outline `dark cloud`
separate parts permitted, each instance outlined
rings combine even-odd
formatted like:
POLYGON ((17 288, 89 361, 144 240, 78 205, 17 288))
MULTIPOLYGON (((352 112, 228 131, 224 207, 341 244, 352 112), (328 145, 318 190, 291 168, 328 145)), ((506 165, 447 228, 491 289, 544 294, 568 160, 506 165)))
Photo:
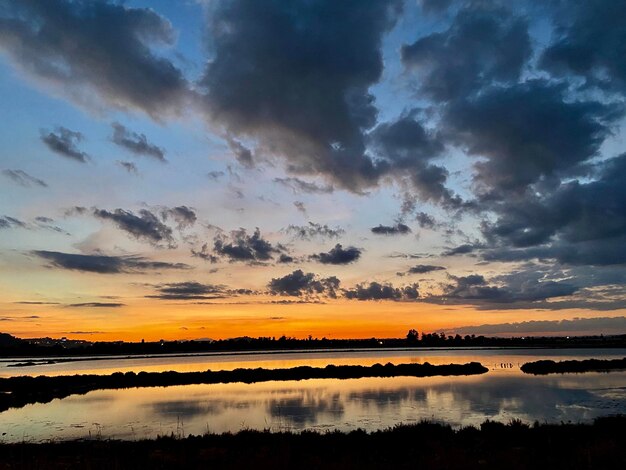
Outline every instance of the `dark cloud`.
POLYGON ((115 122, 111 124, 113 129, 112 141, 117 145, 124 148, 136 155, 148 156, 163 162, 166 162, 165 153, 164 149, 148 142, 146 135, 131 131, 121 124, 119 123, 115 122))
POLYGON ((413 274, 424 274, 436 271, 445 270, 446 268, 442 266, 432 265, 428 265, 420 264, 409 268, 408 273, 413 274))
POLYGON ((48 230, 66 235, 70 235, 69 233, 58 226, 53 224, 56 222, 52 218, 43 216, 39 216, 34 218, 34 228, 40 228, 48 230))
MULTIPOLYGON (((381 123, 369 134, 369 151, 376 156, 383 173, 394 175, 400 178, 408 178, 419 195, 422 199, 441 203, 447 206, 457 207, 461 205, 462 200, 446 187, 448 172, 445 168, 432 164, 430 160, 442 154, 444 148, 441 138, 426 130, 422 124, 415 119, 416 112, 412 111, 408 115, 404 116, 393 122, 381 123)), ((412 199, 405 199, 403 206, 403 213, 410 209, 404 204, 410 204, 413 210, 416 201, 412 199)))
POLYGON ((138 168, 133 162, 121 161, 116 162, 129 173, 134 174, 138 174, 138 168))
POLYGON ((37 186, 42 187, 48 187, 48 184, 44 181, 38 178, 33 177, 24 171, 19 169, 15 170, 6 169, 2 170, 2 174, 6 177, 18 184, 25 187, 37 186))
POLYGON ((345 298, 365 301, 366 300, 415 300, 419 298, 418 284, 414 284, 402 287, 395 287, 391 284, 385 283, 371 282, 368 284, 358 284, 355 288, 342 291, 345 298))
POLYGON ((543 334, 579 334, 583 333, 590 334, 622 334, 626 329, 626 317, 620 317, 576 318, 570 320, 566 319, 562 320, 535 320, 512 323, 492 324, 487 324, 475 326, 467 326, 454 328, 454 331, 460 334, 481 334, 485 335, 502 334, 524 335, 543 334))
POLYGON ((469 7, 460 10, 447 30, 443 32, 437 32, 419 39, 411 45, 404 45, 401 50, 402 62, 408 67, 417 71, 420 77, 421 92, 437 101, 447 101, 468 95, 480 89, 486 84, 514 82, 518 79, 525 64, 531 56, 531 44, 526 20, 515 16, 505 9, 495 8, 484 2, 476 2, 469 7))
POLYGON ((344 249, 341 244, 336 244, 329 252, 325 253, 324 252, 316 254, 310 256, 310 258, 324 264, 334 264, 338 265, 343 264, 349 264, 356 261, 360 258, 362 252, 360 249, 353 247, 348 247, 344 249))
POLYGON ((571 174, 580 164, 597 155, 601 144, 610 132, 609 123, 618 116, 615 107, 595 101, 572 101, 567 99, 565 87, 540 80, 532 80, 520 85, 490 88, 475 98, 456 101, 446 109, 445 130, 453 141, 464 147, 469 154, 487 157, 486 161, 477 162, 475 181, 479 194, 488 195, 495 191, 495 199, 503 197, 497 195, 515 192, 523 192, 529 185, 571 174))
POLYGON ((67 307, 74 308, 120 308, 126 305, 122 303, 102 302, 88 302, 86 303, 82 303, 68 304, 67 307))
POLYGON ((59 0, 52 2, 45 0, 7 0, 0 12, 0 48, 26 73, 50 85, 82 104, 92 105, 102 103, 121 109, 133 108, 141 110, 158 120, 166 113, 179 112, 183 101, 188 93, 188 86, 181 72, 169 61, 154 54, 150 47, 170 46, 174 43, 175 33, 170 23, 150 8, 131 8, 122 4, 99 1, 75 0, 59 0))
POLYGON ((83 206, 76 206, 69 208, 65 209, 63 213, 65 217, 69 217, 79 215, 84 215, 88 213, 89 209, 83 206))
POLYGON ((371 232, 378 235, 403 235, 408 234, 412 232, 410 228, 406 225, 401 223, 397 223, 397 224, 393 226, 389 226, 379 225, 375 227, 371 228, 371 232))
POLYGON ((232 262, 240 261, 253 263, 260 262, 265 262, 271 260, 275 254, 281 253, 284 249, 279 245, 275 246, 266 240, 262 238, 260 231, 257 227, 252 235, 248 235, 246 230, 242 228, 241 229, 233 231, 227 236, 221 233, 217 234, 214 240, 214 254, 217 256, 226 257, 232 262))
POLYGON ((435 218, 428 214, 423 212, 420 212, 416 214, 415 219, 418 223, 420 227, 420 228, 433 229, 436 225, 436 223, 435 218))
POLYGON ((215 4, 211 15, 209 29, 212 33, 213 58, 207 66, 202 84, 206 89, 206 104, 212 118, 225 126, 232 135, 254 137, 263 148, 286 159, 288 169, 293 173, 320 174, 340 186, 357 192, 376 183, 380 173, 375 163, 365 154, 364 131, 375 124, 376 110, 369 88, 380 79, 383 68, 381 45, 383 34, 393 26, 402 3, 394 0, 362 3, 355 1, 284 2, 277 0, 260 3, 248 0, 215 4))
POLYGON ((226 287, 221 285, 216 285, 204 284, 192 281, 184 282, 164 284, 156 286, 158 293, 153 295, 145 296, 149 298, 155 298, 163 300, 190 300, 213 299, 218 299, 226 297, 228 291, 226 287))
POLYGON ((121 209, 116 209, 112 212, 102 209, 94 209, 93 214, 95 217, 103 220, 109 220, 116 224, 120 229, 141 240, 146 240, 152 244, 158 246, 164 243, 171 248, 176 247, 172 234, 172 229, 160 221, 158 217, 147 209, 141 209, 138 216, 131 212, 121 209))
POLYGON ((418 0, 424 13, 429 14, 440 13, 446 10, 452 4, 453 0, 418 0))
POLYGON ((193 257, 197 257, 209 262, 213 263, 217 263, 219 260, 218 256, 212 254, 209 249, 208 243, 204 243, 201 247, 201 249, 197 250, 193 248, 191 249, 191 253, 193 257))
POLYGON ((207 176, 211 179, 215 181, 219 180, 221 177, 225 176, 225 173, 222 171, 212 171, 208 173, 207 172, 207 176))
POLYGON ((64 127, 58 127, 53 131, 48 132, 42 129, 41 132, 41 139, 51 151, 67 158, 75 160, 80 162, 85 163, 89 160, 88 154, 79 150, 77 144, 83 140, 83 136, 80 132, 72 131, 64 127))
POLYGON ((133 273, 142 273, 146 271, 155 271, 171 269, 190 269, 191 267, 182 263, 173 263, 152 261, 140 256, 114 256, 74 254, 51 251, 37 250, 30 253, 50 262, 50 266, 63 269, 106 274, 133 273))
POLYGON ((197 216, 195 210, 184 205, 171 208, 163 208, 161 211, 161 215, 164 221, 171 219, 175 221, 179 229, 187 228, 193 226, 197 220, 197 216))
POLYGON ((542 273, 523 271, 499 276, 488 282, 482 275, 474 274, 460 277, 448 275, 450 282, 443 285, 443 294, 439 296, 431 296, 424 299, 429 302, 440 303, 459 303, 478 304, 483 303, 506 304, 518 302, 530 303, 558 297, 568 297, 580 289, 571 282, 566 281, 546 279, 542 273))
POLYGON ((244 167, 249 169, 254 167, 254 160, 253 155, 251 150, 232 137, 228 137, 227 140, 228 146, 235 156, 238 162, 244 167))
POLYGON ((28 225, 24 222, 16 218, 4 215, 6 216, 0 216, 0 229, 19 228, 28 228, 28 225))
POLYGON ((482 247, 482 245, 477 243, 473 244, 468 243, 464 244, 448 249, 441 253, 441 256, 447 257, 465 254, 469 254, 473 253, 478 249, 482 247))
POLYGON ((321 278, 313 273, 305 273, 299 269, 279 278, 273 278, 268 284, 269 292, 274 295, 298 296, 309 295, 320 295, 335 298, 340 282, 338 278, 334 276, 326 278, 321 278))
POLYGON ((345 233, 345 230, 339 227, 332 228, 325 224, 323 225, 309 221, 307 225, 302 226, 294 225, 290 225, 286 228, 282 230, 285 232, 303 240, 310 240, 317 237, 330 239, 334 238, 338 238, 345 233))
POLYGON ((562 2, 554 15, 557 29, 556 40, 545 49, 540 59, 540 65, 554 75, 561 77, 579 77, 585 79, 585 86, 594 86, 607 91, 616 91, 623 95, 626 91, 626 26, 622 20, 626 15, 626 4, 622 1, 587 0, 585 1, 562 2))
POLYGON ((304 193, 319 194, 332 193, 334 190, 333 186, 329 185, 319 185, 315 183, 305 181, 295 177, 290 177, 282 178, 276 177, 273 181, 289 188, 295 193, 293 194, 304 193))
POLYGON ((306 216, 307 214, 306 207, 303 201, 294 201, 293 204, 299 212, 306 216))
POLYGON ((482 227, 483 234, 490 243, 490 249, 483 253, 484 259, 511 261, 536 258, 543 259, 555 259, 562 263, 600 265, 621 264, 626 263, 626 254, 622 244, 626 241, 626 188, 623 183, 626 177, 626 154, 599 163, 596 179, 585 182, 575 180, 561 184, 552 191, 541 194, 528 195, 522 200, 503 201, 497 208, 499 216, 493 223, 484 223, 482 227))
POLYGON ((296 260, 291 256, 284 253, 280 255, 278 259, 278 263, 281 263, 286 264, 294 262, 296 260))

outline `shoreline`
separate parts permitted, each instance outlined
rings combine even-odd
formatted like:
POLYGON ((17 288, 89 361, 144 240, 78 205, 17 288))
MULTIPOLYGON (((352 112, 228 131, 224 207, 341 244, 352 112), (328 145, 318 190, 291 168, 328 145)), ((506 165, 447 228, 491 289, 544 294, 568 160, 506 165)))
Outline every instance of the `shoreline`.
POLYGON ((375 364, 371 366, 339 365, 331 365, 321 368, 302 366, 285 369, 243 369, 195 372, 118 372, 108 375, 22 376, 0 379, 0 412, 12 408, 20 408, 31 403, 47 403, 56 398, 64 398, 71 395, 84 394, 91 391, 143 387, 155 387, 179 385, 210 384, 240 382, 244 383, 316 379, 347 379, 371 377, 389 377, 408 376, 415 377, 472 375, 485 374, 489 370, 478 362, 463 364, 433 365, 427 363, 421 364, 375 364))

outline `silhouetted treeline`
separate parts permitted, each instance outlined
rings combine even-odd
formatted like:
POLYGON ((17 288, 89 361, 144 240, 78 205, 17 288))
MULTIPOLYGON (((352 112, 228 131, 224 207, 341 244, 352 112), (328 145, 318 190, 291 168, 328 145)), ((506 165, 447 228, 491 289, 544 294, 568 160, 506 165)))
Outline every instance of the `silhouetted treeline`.
POLYGON ((311 379, 316 378, 335 378, 339 379, 373 377, 413 376, 417 377, 459 375, 469 375, 485 373, 489 370, 476 361, 466 364, 432 365, 428 363, 420 364, 375 364, 371 366, 331 365, 321 368, 306 366, 284 369, 237 369, 230 371, 178 372, 119 372, 109 375, 42 376, 34 377, 28 376, 0 378, 0 411, 20 407, 32 403, 46 403, 55 398, 62 398, 74 394, 83 394, 93 390, 179 385, 225 383, 238 382, 251 383, 255 382, 311 379))
POLYGON ((479 428, 467 427, 455 431, 449 425, 426 422, 370 433, 359 430, 346 433, 336 432, 322 433, 306 431, 298 434, 245 431, 234 434, 191 436, 184 438, 168 437, 139 441, 94 440, 68 442, 0 444, 0 468, 91 469, 195 468, 266 469, 279 470, 296 468, 300 470, 335 469, 358 470, 381 469, 519 470, 532 469, 600 470, 626 468, 626 417, 608 417, 596 419, 593 424, 537 424, 529 426, 517 421, 506 424, 486 421, 479 428))
POLYGON ((626 358, 621 359, 605 360, 592 359, 580 360, 568 360, 557 362, 550 360, 543 360, 526 363, 521 366, 521 370, 526 373, 537 375, 543 375, 553 373, 578 373, 595 371, 606 372, 613 370, 622 370, 626 369, 626 358))
POLYGON ((364 339, 336 339, 318 338, 300 339, 285 337, 248 337, 211 341, 103 342, 78 342, 46 339, 46 341, 22 340, 13 337, 9 340, 0 342, 0 357, 72 357, 106 355, 141 355, 214 352, 336 349, 423 347, 523 347, 579 348, 588 347, 626 347, 626 335, 614 336, 554 337, 528 337, 506 338, 465 335, 447 336, 443 333, 423 333, 421 339, 410 334, 403 338, 380 339, 376 338, 364 339))

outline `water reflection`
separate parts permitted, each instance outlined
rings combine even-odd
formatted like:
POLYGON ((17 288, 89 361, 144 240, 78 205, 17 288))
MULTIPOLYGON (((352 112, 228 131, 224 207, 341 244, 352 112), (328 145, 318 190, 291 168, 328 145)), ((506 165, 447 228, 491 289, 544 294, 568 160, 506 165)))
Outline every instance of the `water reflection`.
POLYGON ((278 420, 285 419, 289 425, 294 425, 299 428, 309 425, 313 425, 321 421, 327 414, 329 419, 338 420, 344 415, 344 410, 343 399, 340 393, 335 393, 329 397, 321 396, 317 393, 308 393, 305 391, 301 395, 287 398, 274 399, 270 399, 267 404, 266 409, 271 417, 278 420))
POLYGON ((108 438, 147 438, 159 435, 236 431, 244 428, 277 430, 330 429, 350 430, 358 428, 373 430, 426 419, 445 421, 453 425, 478 425, 486 419, 506 421, 517 418, 527 422, 588 421, 597 416, 626 412, 626 372, 536 377, 500 373, 492 371, 482 376, 412 378, 408 377, 337 380, 316 379, 306 381, 199 385, 99 391, 0 413, 0 429, 7 433, 2 440, 9 441, 81 438, 98 435, 108 438))

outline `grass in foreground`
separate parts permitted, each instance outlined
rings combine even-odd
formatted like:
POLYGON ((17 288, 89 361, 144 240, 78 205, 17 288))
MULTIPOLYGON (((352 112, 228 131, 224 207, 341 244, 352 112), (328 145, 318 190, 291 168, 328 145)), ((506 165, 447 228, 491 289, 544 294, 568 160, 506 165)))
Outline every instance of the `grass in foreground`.
POLYGON ((244 431, 234 434, 208 435, 181 439, 171 438, 137 441, 79 441, 39 444, 20 443, 0 445, 0 469, 23 468, 69 469, 160 468, 299 469, 424 469, 565 469, 569 470, 626 468, 626 417, 598 418, 593 424, 538 424, 528 426, 517 421, 506 424, 486 421, 479 428, 469 427, 456 431, 448 425, 426 422, 370 433, 359 431, 347 433, 333 432, 329 433, 305 432, 299 434, 244 431))

